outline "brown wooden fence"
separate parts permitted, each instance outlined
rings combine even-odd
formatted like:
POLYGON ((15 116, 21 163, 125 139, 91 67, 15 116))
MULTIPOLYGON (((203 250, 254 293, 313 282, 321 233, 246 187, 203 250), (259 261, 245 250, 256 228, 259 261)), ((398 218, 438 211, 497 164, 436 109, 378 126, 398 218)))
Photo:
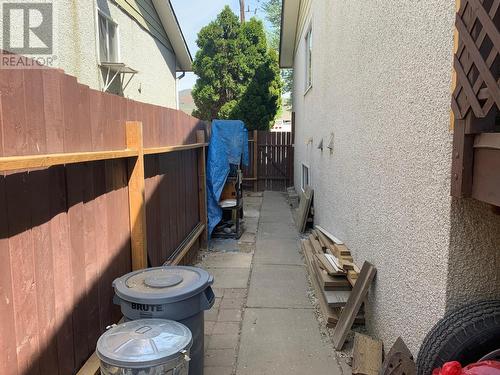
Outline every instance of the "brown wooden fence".
POLYGON ((500 72, 498 65, 500 50, 500 1, 456 0, 457 9, 455 27, 454 62, 452 104, 452 125, 454 129, 452 163, 451 195, 455 197, 471 197, 500 207, 500 123, 499 119, 500 97, 500 72))
POLYGON ((119 320, 119 311, 112 303, 112 280, 148 261, 154 267, 172 258, 177 264, 190 248, 196 251, 205 239, 204 174, 204 140, 199 131, 205 128, 202 122, 179 111, 136 102, 90 89, 78 83, 75 78, 53 70, 0 70, 0 357, 0 374, 74 374, 94 350, 97 339, 107 326, 119 320))
POLYGON ((260 191, 266 190, 283 191, 289 186, 293 185, 293 149, 292 132, 286 132, 254 131, 249 133, 249 147, 250 165, 243 168, 245 187, 260 191))

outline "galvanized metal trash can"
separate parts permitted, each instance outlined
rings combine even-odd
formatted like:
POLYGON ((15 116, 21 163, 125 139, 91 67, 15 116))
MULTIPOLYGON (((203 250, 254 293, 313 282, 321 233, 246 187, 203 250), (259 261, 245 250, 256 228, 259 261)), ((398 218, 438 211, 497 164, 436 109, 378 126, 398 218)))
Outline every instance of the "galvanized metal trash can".
POLYGON ((189 329, 184 325, 174 321, 159 319, 144 319, 127 322, 114 326, 101 335, 97 343, 96 353, 101 362, 100 367, 102 375, 187 375, 189 368, 189 354, 192 343, 192 335, 189 329))
POLYGON ((117 279, 113 283, 115 294, 114 302, 121 306, 122 315, 131 320, 147 318, 158 318, 175 320, 185 325, 190 329, 193 336, 193 345, 191 349, 190 375, 203 375, 204 347, 204 311, 210 309, 213 305, 215 297, 211 287, 213 283, 213 276, 206 271, 197 267, 179 266, 163 266, 136 271, 125 275, 117 279))

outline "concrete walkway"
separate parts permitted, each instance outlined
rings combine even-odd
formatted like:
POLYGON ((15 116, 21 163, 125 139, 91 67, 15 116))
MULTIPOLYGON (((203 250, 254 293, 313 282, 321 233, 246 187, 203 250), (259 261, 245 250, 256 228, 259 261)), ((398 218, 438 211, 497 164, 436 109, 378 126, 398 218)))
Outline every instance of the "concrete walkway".
MULTIPOLYGON (((247 242, 217 244, 218 252, 210 253, 200 265, 215 275, 216 308, 206 314, 206 340, 205 375, 224 375, 228 374, 245 375, 289 375, 300 374, 331 375, 344 374, 328 336, 321 333, 315 310, 309 299, 307 275, 302 256, 299 251, 298 236, 289 207, 282 193, 264 192, 258 225, 249 217, 249 228, 254 227, 257 232, 247 234, 247 242)), ((255 207, 248 207, 249 214, 258 210, 256 200, 255 207)))

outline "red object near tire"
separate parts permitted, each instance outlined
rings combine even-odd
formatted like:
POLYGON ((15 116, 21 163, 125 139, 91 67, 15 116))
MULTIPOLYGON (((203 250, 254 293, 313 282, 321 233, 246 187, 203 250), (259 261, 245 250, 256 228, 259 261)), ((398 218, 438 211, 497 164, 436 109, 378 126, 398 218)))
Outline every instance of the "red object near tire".
POLYGON ((461 367, 460 363, 456 361, 452 361, 444 364, 442 368, 435 369, 431 375, 500 375, 500 361, 483 361, 476 363, 471 364, 463 368, 461 367))

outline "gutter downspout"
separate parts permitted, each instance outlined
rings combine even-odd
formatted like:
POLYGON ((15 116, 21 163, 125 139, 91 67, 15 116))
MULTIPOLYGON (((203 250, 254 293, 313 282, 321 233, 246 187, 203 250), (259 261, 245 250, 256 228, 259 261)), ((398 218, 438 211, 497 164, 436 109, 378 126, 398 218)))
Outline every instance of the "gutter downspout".
POLYGON ((178 77, 176 79, 176 109, 179 110, 180 106, 179 100, 180 102, 179 93, 179 89, 178 85, 180 80, 186 75, 186 72, 184 71, 182 71, 182 74, 178 77))

